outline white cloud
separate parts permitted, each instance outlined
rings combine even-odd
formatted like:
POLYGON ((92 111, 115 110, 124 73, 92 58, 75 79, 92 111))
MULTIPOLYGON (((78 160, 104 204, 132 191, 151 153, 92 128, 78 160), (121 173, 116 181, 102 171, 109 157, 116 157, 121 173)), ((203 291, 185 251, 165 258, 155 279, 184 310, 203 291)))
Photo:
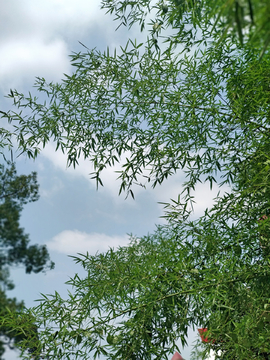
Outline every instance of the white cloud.
POLYGON ((33 84, 35 76, 44 77, 47 81, 55 80, 59 80, 63 77, 63 73, 70 73, 70 63, 68 57, 68 50, 66 44, 60 39, 55 39, 50 42, 44 42, 37 38, 32 38, 19 41, 15 40, 0 46, 0 56, 1 60, 0 77, 1 90, 5 93, 11 88, 17 88, 22 86, 22 84, 29 83, 33 84))
POLYGON ((72 0, 41 0, 37 1, 27 0, 20 2, 16 0, 10 0, 2 4, 0 18, 1 21, 0 30, 6 30, 6 36, 1 38, 1 43, 14 38, 18 39, 25 38, 26 35, 31 37, 37 35, 45 39, 50 39, 50 37, 55 35, 68 36, 70 40, 75 39, 98 22, 99 18, 104 16, 104 12, 100 11, 100 0, 77 0, 76 2, 72 0))
POLYGON ((120 246, 124 246, 128 245, 129 241, 128 235, 118 236, 109 236, 104 234, 96 233, 90 233, 83 232, 76 230, 66 230, 53 237, 53 239, 47 242, 47 247, 51 250, 70 255, 73 255, 79 253, 85 253, 87 252, 94 255, 98 252, 100 253, 106 251, 110 248, 116 248, 120 246))
MULTIPOLYGON (((9 88, 17 88, 23 86, 28 87, 33 84, 34 76, 44 77, 50 81, 57 81, 63 77, 62 73, 69 73, 71 69, 69 55, 73 49, 70 48, 71 42, 83 41, 86 36, 90 40, 95 39, 94 35, 98 29, 101 34, 101 25, 105 15, 100 9, 100 0, 79 0, 75 1, 67 0, 41 0, 37 1, 25 0, 22 2, 14 0, 10 0, 2 4, 0 16, 0 29, 1 33, 6 35, 1 37, 0 42, 0 55, 1 59, 0 74, 0 79, 1 89, 5 94, 9 88)), ((106 21, 106 28, 110 22, 106 21)), ((93 43, 93 47, 97 45, 93 43)))
POLYGON ((205 183, 198 183, 196 186, 194 194, 194 201, 195 199, 194 208, 194 212, 196 216, 200 216, 204 214, 204 210, 207 208, 211 208, 213 206, 214 202, 214 197, 215 199, 217 195, 220 191, 220 195, 224 195, 226 192, 230 192, 230 190, 229 186, 224 185, 221 189, 215 182, 213 185, 212 189, 210 189, 209 181, 205 183))

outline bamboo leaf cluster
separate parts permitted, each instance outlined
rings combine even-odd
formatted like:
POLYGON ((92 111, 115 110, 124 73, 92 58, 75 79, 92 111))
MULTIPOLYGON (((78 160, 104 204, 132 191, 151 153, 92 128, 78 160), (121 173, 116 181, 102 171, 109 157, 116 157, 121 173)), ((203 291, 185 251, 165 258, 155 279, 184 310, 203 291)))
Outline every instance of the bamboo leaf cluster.
MULTIPOLYGON (((65 300, 57 292, 52 296, 43 295, 38 306, 29 310, 39 329, 39 338, 34 347, 27 336, 21 344, 23 356, 29 357, 27 349, 35 349, 31 356, 62 359, 86 359, 101 356, 108 359, 165 359, 177 348, 178 341, 185 345, 189 326, 207 328, 210 341, 205 346, 205 353, 210 349, 220 350, 220 359, 269 359, 270 353, 269 228, 270 221, 269 186, 270 153, 269 132, 269 69, 270 62, 268 46, 268 2, 229 0, 225 1, 155 1, 103 0, 102 7, 115 16, 118 23, 129 27, 138 25, 147 38, 141 43, 132 40, 113 53, 87 49, 70 57, 75 71, 58 83, 49 83, 38 77, 35 86, 42 99, 12 90, 9 95, 17 110, 1 114, 14 125, 14 133, 20 150, 33 158, 52 140, 57 150, 66 154, 68 166, 78 166, 81 158, 88 159, 94 166, 93 178, 102 186, 102 170, 121 162, 119 191, 134 196, 136 185, 156 187, 179 170, 185 171, 186 180, 179 192, 179 197, 164 204, 164 213, 167 223, 158 227, 154 233, 140 238, 131 236, 131 245, 94 256, 80 253, 74 260, 85 269, 85 277, 73 276, 68 283, 73 288, 65 300), (188 204, 193 201, 192 192, 199 182, 231 186, 226 194, 218 195, 212 208, 197 220, 192 220, 188 204)), ((4 317, 4 325, 23 329, 20 321, 15 317, 4 317)))

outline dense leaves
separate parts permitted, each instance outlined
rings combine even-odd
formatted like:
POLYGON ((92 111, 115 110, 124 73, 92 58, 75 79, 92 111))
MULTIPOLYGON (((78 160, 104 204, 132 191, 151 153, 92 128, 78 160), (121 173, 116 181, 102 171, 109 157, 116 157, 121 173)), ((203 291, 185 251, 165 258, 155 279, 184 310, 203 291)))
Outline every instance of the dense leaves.
POLYGON ((19 225, 20 212, 22 211, 22 205, 30 201, 36 201, 38 198, 38 186, 35 172, 28 176, 24 175, 17 176, 15 168, 13 164, 5 168, 3 164, 0 167, 1 193, 0 191, 0 216, 1 224, 0 229, 1 253, 0 260, 1 266, 23 264, 25 267, 27 273, 33 272, 38 273, 44 269, 49 260, 49 255, 45 246, 31 245, 29 247, 29 237, 19 225))
MULTIPOLYGON (((34 347, 36 356, 42 353, 49 358, 67 359, 71 358, 86 359, 101 355, 109 359, 163 359, 175 350, 179 338, 185 345, 189 326, 207 328, 210 341, 205 349, 221 350, 220 359, 270 359, 269 324, 270 291, 269 284, 269 226, 270 222, 269 185, 269 105, 269 39, 268 2, 250 1, 135 1, 102 1, 102 6, 115 15, 119 22, 127 26, 140 25, 142 32, 146 27, 149 37, 141 43, 132 40, 113 54, 90 49, 71 56, 74 73, 66 76, 61 83, 46 83, 45 79, 38 78, 35 85, 43 100, 13 91, 9 95, 17 110, 3 114, 13 125, 20 149, 33 157, 50 141, 54 141, 57 148, 67 155, 68 165, 78 166, 80 157, 90 160, 94 166, 93 178, 102 186, 102 170, 118 162, 123 164, 119 174, 121 191, 133 193, 134 185, 161 184, 169 176, 182 169, 187 176, 182 195, 165 205, 166 225, 158 227, 154 234, 139 239, 131 238, 131 245, 94 256, 80 255, 74 259, 85 268, 85 279, 76 274, 68 283, 74 287, 68 298, 64 299, 57 293, 42 298, 39 305, 30 311, 40 330, 38 343, 29 345, 27 337, 21 344, 23 350, 34 347), (217 197, 215 204, 199 219, 193 221, 187 209, 197 182, 230 184, 229 192, 217 197)), ((15 318, 4 317, 5 327, 22 328, 15 318)))
MULTIPOLYGON (((9 276, 9 270, 10 266, 19 265, 24 265, 26 273, 37 273, 46 269, 46 267, 52 267, 54 263, 50 263, 48 251, 45 246, 33 245, 29 245, 29 237, 19 225, 20 214, 25 203, 38 200, 38 186, 35 172, 27 176, 23 175, 18 176, 14 164, 8 164, 5 166, 0 164, 0 318, 3 318, 11 313, 22 312, 24 308, 23 302, 19 302, 14 298, 12 299, 8 297, 7 292, 15 287, 9 276)), ((0 348, 0 357, 4 352, 4 343, 11 348, 20 342, 27 335, 19 330, 15 329, 11 326, 6 326, 0 323, 0 333, 1 337, 0 348)), ((36 336, 38 330, 35 328, 36 336)))
MULTIPOLYGON (((1 289, 0 292, 0 317, 1 321, 0 325, 0 333, 1 337, 0 348, 0 355, 2 360, 5 349, 4 345, 9 347, 10 349, 14 349, 21 341, 27 337, 29 346, 27 350, 31 352, 36 351, 35 345, 38 341, 38 336, 37 327, 34 322, 35 320, 31 315, 23 317, 16 314, 20 314, 25 310, 23 301, 18 302, 16 298, 8 298, 6 292, 1 289), (3 323, 2 319, 7 316, 16 317, 17 327, 12 326, 7 326, 3 323), (27 330, 23 329, 26 322, 27 324, 27 330), (31 340, 32 342, 34 347, 31 346, 31 340), (30 325, 32 318, 32 326, 30 325)), ((3 280, 1 277, 1 284, 3 280)))
POLYGON ((229 182, 233 179, 236 166, 254 150, 268 131, 269 125, 269 100, 266 81, 269 64, 268 56, 258 66, 258 59, 248 51, 240 56, 239 52, 228 47, 210 48, 202 52, 197 52, 191 57, 172 57, 171 53, 157 54, 148 47, 140 54, 141 45, 130 42, 120 55, 101 54, 95 50, 73 56, 72 60, 75 70, 74 75, 68 77, 60 84, 46 84, 45 79, 39 79, 36 84, 39 91, 49 96, 49 103, 40 103, 37 99, 13 92, 14 104, 19 108, 28 107, 32 110, 31 114, 9 113, 9 119, 13 121, 17 130, 20 147, 34 155, 40 145, 45 146, 52 138, 56 143, 56 147, 67 153, 68 165, 77 166, 80 156, 88 159, 93 163, 95 170, 93 177, 97 180, 97 185, 102 184, 102 169, 122 161, 120 191, 130 191, 134 182, 144 186, 150 181, 154 187, 179 169, 185 169, 187 176, 187 190, 193 189, 197 181, 205 176, 211 183, 217 179, 213 177, 218 171, 222 176, 224 182, 229 182), (247 103, 251 102, 250 113, 247 103))
POLYGON ((269 48, 270 40, 270 29, 269 20, 270 6, 269 1, 265 0, 261 1, 257 0, 187 0, 162 0, 158 1, 144 0, 135 1, 131 0, 116 1, 106 0, 102 0, 102 7, 110 13, 115 14, 115 19, 119 21, 121 25, 130 27, 139 24, 142 32, 149 23, 149 18, 151 19, 150 24, 154 25, 152 34, 156 36, 158 35, 169 43, 169 47, 173 47, 177 44, 187 44, 191 46, 201 41, 198 35, 202 31, 204 40, 214 40, 219 44, 225 44, 227 39, 232 39, 240 48, 246 43, 259 50, 261 58, 269 48))
POLYGON ((187 212, 181 209, 181 204, 176 204, 167 210, 171 216, 167 225, 159 226, 154 234, 138 239, 132 237, 130 245, 95 256, 81 255, 74 259, 85 269, 86 277, 81 279, 77 274, 67 283, 74 288, 68 299, 62 299, 58 293, 51 296, 44 296, 37 308, 33 309, 34 316, 38 318, 41 330, 39 350, 51 358, 66 358, 71 355, 79 359, 88 359, 90 353, 95 357, 101 354, 109 359, 125 358, 130 359, 158 359, 165 358, 177 348, 177 342, 180 338, 185 345, 188 326, 207 327, 215 343, 209 343, 208 347, 223 350, 223 359, 245 359, 249 358, 264 359, 269 357, 269 300, 270 296, 269 279, 269 254, 262 240, 269 241, 267 218, 258 221, 262 210, 232 191, 222 199, 218 198, 214 208, 196 221, 191 221, 187 212))

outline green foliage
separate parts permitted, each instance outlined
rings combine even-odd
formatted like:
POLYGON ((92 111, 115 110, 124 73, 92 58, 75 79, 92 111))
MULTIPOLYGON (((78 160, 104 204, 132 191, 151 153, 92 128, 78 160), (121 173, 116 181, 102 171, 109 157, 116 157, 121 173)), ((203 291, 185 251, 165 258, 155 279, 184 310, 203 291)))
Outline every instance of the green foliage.
POLYGON ((88 159, 93 163, 95 170, 93 175, 98 185, 102 184, 101 172, 107 167, 124 160, 119 176, 121 180, 120 191, 130 191, 135 182, 145 186, 149 181, 154 187, 179 169, 184 169, 187 175, 186 189, 188 194, 202 177, 206 177, 209 182, 217 181, 214 173, 222 174, 224 182, 230 183, 234 176, 235 168, 257 146, 268 131, 269 116, 269 103, 267 93, 261 98, 258 91, 263 89, 260 84, 265 84, 269 57, 265 55, 265 60, 254 75, 253 79, 246 78, 258 62, 256 53, 252 54, 249 50, 240 54, 229 45, 217 47, 194 53, 193 57, 181 56, 173 57, 172 53, 156 53, 147 42, 144 52, 141 45, 130 41, 119 55, 103 54, 94 50, 72 56, 72 63, 75 68, 74 74, 66 77, 61 84, 46 84, 45 79, 38 79, 36 85, 39 91, 48 95, 50 102, 41 104, 36 98, 13 92, 14 104, 20 109, 31 108, 31 114, 9 113, 9 120, 15 124, 19 146, 26 152, 34 154, 52 138, 56 144, 56 149, 60 149, 67 154, 68 165, 77 166, 80 157, 88 159), (248 110, 246 102, 250 97, 253 101, 250 116, 245 115, 248 110), (233 88, 237 89, 237 97, 233 95, 233 88), (239 78, 243 79, 240 86, 239 78))
POLYGON ((98 186, 102 184, 102 170, 124 160, 119 176, 121 181, 120 190, 133 195, 132 184, 137 183, 144 187, 149 181, 154 187, 179 169, 185 169, 188 178, 186 188, 187 194, 204 175, 212 183, 216 172, 222 173, 225 182, 231 182, 234 176, 234 169, 248 154, 251 148, 260 142, 269 120, 269 96, 268 81, 269 55, 265 53, 263 62, 258 59, 262 49, 246 46, 240 51, 233 37, 226 37, 226 41, 213 41, 220 32, 211 30, 211 18, 223 19, 216 13, 226 10, 221 1, 173 1, 169 3, 144 1, 103 1, 103 7, 114 13, 119 21, 131 26, 138 23, 143 27, 148 11, 152 17, 149 39, 143 44, 130 40, 125 47, 113 54, 91 50, 70 56, 75 72, 70 76, 66 75, 61 83, 48 83, 42 78, 37 78, 35 86, 40 93, 48 98, 48 102, 41 102, 31 94, 25 96, 14 90, 9 95, 20 112, 9 112, 2 115, 14 124, 14 130, 20 149, 31 157, 36 157, 40 150, 51 140, 55 142, 56 148, 67 154, 67 166, 77 166, 81 157, 89 159, 93 163, 95 171, 92 175, 98 186), (159 50, 160 40, 168 44, 163 52, 159 50), (25 108, 32 111, 24 112, 25 108))
MULTIPOLYGON (((22 264, 25 268, 26 273, 37 273, 44 270, 48 266, 52 267, 53 263, 49 264, 49 255, 45 246, 29 245, 29 237, 19 225, 20 213, 25 203, 38 200, 38 186, 35 172, 27 176, 23 175, 18 176, 14 164, 9 164, 5 167, 2 163, 0 166, 0 260, 0 317, 1 319, 12 314, 23 312, 24 305, 23 302, 19 302, 14 298, 8 298, 7 291, 13 289, 14 285, 10 279, 9 274, 9 266, 22 264)), ((11 326, 6 326, 0 322, 0 334, 1 338, 0 347, 0 358, 4 352, 4 344, 12 348, 18 344, 28 334, 15 329, 11 326)), ((37 330, 34 326, 35 334, 35 339, 37 339, 37 330)))
MULTIPOLYGON (((159 226, 154 234, 138 239, 131 237, 131 245, 94 256, 81 255, 73 259, 85 269, 86 277, 81 279, 77 274, 67 282, 74 288, 67 299, 61 298, 59 294, 44 296, 37 307, 32 310, 40 329, 40 348, 46 356, 62 359, 72 356, 79 359, 88 359, 91 354, 95 357, 101 355, 108 359, 126 358, 131 359, 164 359, 177 348, 177 340, 181 338, 182 344, 186 343, 188 326, 207 327, 215 343, 207 346, 222 350, 226 359, 245 359, 250 358, 263 359, 269 355, 269 301, 270 297, 269 278, 269 268, 270 254, 265 252, 261 242, 261 229, 257 222, 262 210, 233 192, 218 199, 214 208, 196 221, 182 218, 189 215, 179 204, 177 216, 171 217, 167 225, 159 226)), ((29 347, 27 340, 23 346, 29 347)))
MULTIPOLYGON (((38 92, 47 97, 42 103, 34 96, 11 91, 9 95, 18 111, 3 114, 13 125, 19 148, 33 158, 51 139, 67 157, 68 165, 76 167, 81 156, 92 161, 97 185, 102 185, 102 170, 119 162, 124 164, 119 172, 120 190, 133 195, 134 184, 156 186, 180 169, 185 171, 187 177, 181 196, 165 205, 166 225, 158 227, 154 233, 139 239, 131 238, 131 245, 94 256, 80 255, 74 259, 87 271, 84 279, 76 275, 68 282, 74 289, 65 300, 57 292, 51 296, 43 296, 38 306, 30 311, 40 329, 38 342, 29 344, 29 337, 24 338, 20 344, 25 357, 30 356, 24 351, 30 347, 35 349, 34 354, 61 359, 86 359, 101 355, 109 359, 163 359, 177 348, 177 339, 185 345, 188 326, 208 328, 208 337, 213 340, 206 345, 206 349, 221 350, 220 359, 268 359, 270 355, 269 342, 270 327, 269 248, 269 148, 269 39, 268 2, 231 0, 227 1, 116 1, 105 0, 101 4, 125 26, 139 25, 142 31, 147 28, 149 37, 143 44, 130 40, 127 45, 114 53, 90 50, 70 56, 75 72, 60 83, 46 83, 45 79, 38 78, 35 85, 38 92), (213 207, 200 218, 192 221, 187 208, 197 183, 204 182, 232 185, 230 192, 218 197, 213 207)), ((31 330, 33 324, 21 323, 19 317, 5 316, 3 325, 14 329, 31 330)))
MULTIPOLYGON (((262 125, 265 121, 269 121, 270 113, 270 84, 269 80, 270 72, 270 66, 269 59, 265 59, 260 61, 252 61, 246 66, 241 68, 236 72, 233 73, 227 84, 227 95, 233 107, 235 114, 241 118, 243 122, 249 121, 257 117, 262 111, 263 115, 260 119, 262 125)), ((253 130, 257 131, 258 130, 255 125, 253 130)))
MULTIPOLYGON (((56 293, 50 296, 43 296, 39 305, 30 312, 35 318, 40 330, 38 342, 29 344, 27 338, 21 343, 22 349, 32 347, 50 358, 66 359, 72 356, 79 359, 88 359, 91 355, 95 358, 100 355, 108 359, 164 359, 177 348, 177 342, 186 343, 188 327, 208 327, 208 337, 215 340, 205 345, 207 349, 222 350, 221 359, 269 359, 270 293, 269 275, 270 253, 267 246, 269 242, 269 196, 262 196, 269 193, 269 166, 268 161, 269 141, 267 137, 256 152, 241 164, 231 192, 217 198, 214 207, 197 220, 190 220, 190 213, 186 209, 186 203, 181 204, 181 198, 165 205, 168 224, 158 227, 154 233, 139 239, 131 236, 131 245, 94 256, 81 255, 73 259, 85 269, 85 277, 80 278, 77 274, 67 282, 74 289, 66 300, 56 293)), ((5 320, 7 326, 19 327, 15 318, 5 320)), ((28 330, 27 323, 24 331, 28 330)))
MULTIPOLYGON (((1 288, 0 293, 0 317, 3 318, 7 315, 8 311, 7 309, 8 309, 13 312, 21 311, 23 308, 23 302, 18 303, 16 299, 8 299, 5 293, 1 288)), ((0 355, 1 359, 5 351, 4 344, 6 344, 12 347, 11 341, 13 338, 14 334, 9 337, 5 338, 5 342, 1 341, 0 346, 0 355)), ((6 336, 6 334, 8 334, 11 329, 6 327, 1 324, 0 329, 0 333, 2 336, 6 336)), ((1 270, 1 282, 3 282, 3 273, 1 270)))
POLYGON ((30 315, 24 315, 25 317, 23 320, 23 316, 17 316, 18 313, 22 313, 24 309, 24 302, 19 302, 14 298, 8 298, 4 291, 0 290, 0 317, 1 321, 0 326, 0 333, 1 337, 0 348, 0 354, 1 360, 5 350, 4 345, 9 347, 10 349, 14 349, 21 341, 27 337, 29 342, 29 346, 28 351, 32 352, 36 351, 36 348, 31 346, 31 341, 36 344, 38 341, 38 335, 37 328, 34 322, 36 320, 30 315), (12 326, 5 326, 2 320, 7 316, 16 316, 16 319, 18 327, 16 329, 12 326), (28 325, 26 331, 20 329, 20 323, 24 324, 26 321, 28 325), (32 318, 32 326, 30 325, 32 318))
POLYGON ((161 35, 172 46, 178 43, 192 45, 199 41, 197 35, 201 30, 204 40, 212 41, 213 40, 218 43, 225 43, 229 39, 233 39, 240 47, 247 43, 253 47, 260 50, 261 58, 269 48, 270 40, 270 27, 269 23, 270 5, 268 0, 199 0, 168 0, 150 1, 140 0, 135 2, 131 0, 120 1, 102 0, 102 7, 110 13, 114 13, 115 17, 122 25, 130 27, 139 23, 142 32, 147 25, 146 24, 150 16, 152 24, 160 24, 154 30, 155 35, 161 35), (170 30, 168 37, 168 30, 170 30))
POLYGON ((10 265, 24 264, 27 273, 33 272, 38 273, 44 269, 49 260, 49 255, 45 246, 31 245, 29 247, 29 237, 19 225, 20 212, 22 211, 22 205, 23 205, 30 201, 36 201, 38 198, 38 186, 35 172, 27 176, 23 175, 17 176, 14 164, 12 164, 5 169, 4 165, 0 165, 0 180, 1 184, 0 201, 0 235, 1 247, 0 260, 1 268, 10 265))

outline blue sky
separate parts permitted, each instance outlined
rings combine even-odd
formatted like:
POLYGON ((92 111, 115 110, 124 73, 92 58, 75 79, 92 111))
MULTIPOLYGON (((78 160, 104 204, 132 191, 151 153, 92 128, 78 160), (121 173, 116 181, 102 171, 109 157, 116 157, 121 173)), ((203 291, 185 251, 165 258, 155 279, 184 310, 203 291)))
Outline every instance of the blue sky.
MULTIPOLYGON (((12 269, 12 274, 16 287, 9 295, 25 300, 26 306, 33 306, 40 293, 50 294, 56 290, 64 296, 67 290, 66 281, 77 272, 82 275, 82 270, 67 256, 88 251, 92 254, 129 243, 127 233, 141 236, 153 231, 156 224, 162 223, 162 206, 157 202, 167 202, 172 198, 176 198, 181 191, 184 175, 179 173, 154 189, 135 188, 135 200, 129 198, 125 201, 125 195, 118 196, 117 168, 105 169, 103 177, 105 187, 96 191, 95 184, 88 174, 93 170, 89 161, 82 161, 76 169, 66 169, 66 158, 59 152, 55 153, 53 143, 49 145, 34 162, 21 155, 17 160, 17 172, 26 174, 37 170, 40 187, 40 198, 37 202, 26 205, 22 213, 21 224, 29 234, 32 243, 47 244, 51 257, 56 264, 55 269, 44 274, 26 275, 21 267, 12 269)), ((108 46, 113 49, 125 44, 128 37, 140 39, 141 34, 135 30, 129 31, 124 27, 115 32, 117 25, 110 16, 101 11, 98 0, 41 0, 37 1, 27 0, 22 1, 11 0, 1 2, 0 23, 0 94, 0 110, 7 110, 12 106, 5 97, 11 88, 22 92, 35 91, 32 87, 36 76, 43 77, 50 81, 60 81, 64 73, 71 74, 72 69, 69 62, 69 55, 73 51, 84 51, 78 41, 89 47, 104 51, 108 46)), ((210 192, 209 185, 201 184, 196 191, 195 216, 199 216, 210 203, 218 189, 210 192)), ((17 354, 8 351, 7 360, 17 359, 17 354)), ((188 359, 190 346, 181 353, 188 359)))

